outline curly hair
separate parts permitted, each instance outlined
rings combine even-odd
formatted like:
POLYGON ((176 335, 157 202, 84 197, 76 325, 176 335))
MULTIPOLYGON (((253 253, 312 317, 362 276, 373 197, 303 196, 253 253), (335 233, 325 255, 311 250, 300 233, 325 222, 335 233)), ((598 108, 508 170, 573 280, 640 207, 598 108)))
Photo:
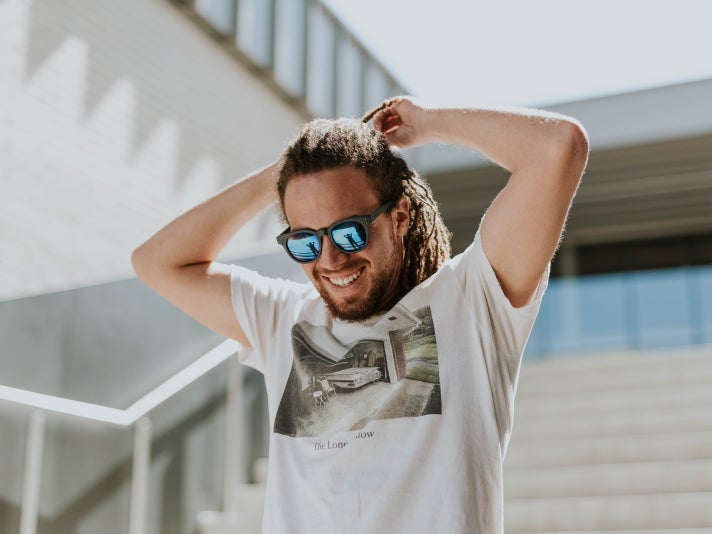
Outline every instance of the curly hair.
POLYGON ((409 201, 410 224, 404 240, 405 248, 404 268, 401 273, 401 288, 405 293, 434 274, 451 253, 450 243, 451 235, 444 223, 429 185, 413 170, 408 166, 404 159, 390 148, 384 135, 359 120, 342 118, 333 120, 317 119, 307 123, 295 140, 289 145, 282 157, 277 189, 283 218, 288 224, 284 210, 284 195, 287 184, 297 176, 350 166, 361 169, 372 179, 380 204, 397 199, 404 195, 409 201))

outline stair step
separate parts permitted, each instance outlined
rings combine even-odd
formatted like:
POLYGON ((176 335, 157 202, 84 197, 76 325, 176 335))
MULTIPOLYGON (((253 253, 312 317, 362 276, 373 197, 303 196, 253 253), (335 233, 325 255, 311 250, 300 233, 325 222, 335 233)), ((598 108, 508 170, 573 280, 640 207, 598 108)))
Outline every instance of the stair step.
POLYGON ((505 530, 508 534, 515 533, 532 533, 570 531, 673 529, 678 533, 683 529, 708 528, 712 523, 712 493, 680 493, 668 494, 557 498, 553 499, 510 499, 505 501, 505 530))
MULTIPOLYGON (((712 534, 712 528, 703 528, 681 529, 676 528, 674 529, 655 529, 633 530, 589 530, 583 531, 579 530, 573 531, 559 531, 537 532, 536 534, 712 534)), ((531 532, 518 533, 521 534, 535 534, 532 530, 531 532)))
POLYGON ((689 407, 684 409, 678 408, 628 411, 623 409, 617 412, 598 413, 575 416, 562 417, 558 415, 533 416, 521 417, 515 412, 513 435, 518 440, 528 441, 538 439, 607 436, 634 435, 660 433, 674 433, 712 431, 712 410, 708 407, 689 407))
POLYGON ((628 495, 682 493, 712 493, 712 459, 669 462, 656 462, 578 466, 518 469, 505 471, 504 488, 505 498, 516 499, 628 495))
POLYGON ((651 387, 605 391, 553 391, 546 395, 517 397, 515 410, 517 416, 525 418, 531 415, 577 415, 618 411, 622 409, 628 412, 638 410, 666 409, 708 406, 712 412, 712 376, 709 381, 700 383, 680 384, 668 384, 651 387))
POLYGON ((527 440, 515 430, 505 461, 505 470, 532 467, 548 467, 634 462, 645 462, 712 459, 712 431, 630 435, 632 436, 616 436, 527 440))
POLYGON ((260 534, 262 531, 262 518, 261 513, 227 512, 203 511, 198 513, 196 520, 196 530, 197 534, 260 534))
POLYGON ((584 357, 555 358, 530 361, 525 361, 522 367, 518 395, 547 395, 553 392, 576 391, 586 390, 603 392, 641 386, 645 387, 657 385, 709 382, 712 377, 712 347, 708 346, 682 350, 672 353, 642 353, 634 352, 599 355, 584 357))
POLYGON ((518 389, 513 434, 504 467, 505 531, 509 533, 550 534, 712 534, 712 386, 712 347, 696 347, 689 350, 659 351, 643 353, 623 352, 615 354, 528 361, 523 365, 518 389))

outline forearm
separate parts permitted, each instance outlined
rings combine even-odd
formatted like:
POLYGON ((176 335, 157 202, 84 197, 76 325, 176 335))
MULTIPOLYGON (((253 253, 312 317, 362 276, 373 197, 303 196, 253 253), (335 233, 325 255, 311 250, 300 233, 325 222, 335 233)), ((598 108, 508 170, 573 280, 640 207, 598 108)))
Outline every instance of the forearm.
POLYGON ((530 167, 538 164, 549 165, 558 158, 565 164, 571 153, 578 150, 577 145, 585 141, 585 133, 580 125, 573 119, 545 111, 525 109, 521 110, 467 109, 425 109, 421 114, 421 122, 418 129, 426 134, 429 142, 439 142, 466 147, 477 151, 495 163, 514 173, 524 166, 530 167))
POLYGON ((272 202, 275 198, 275 186, 278 170, 276 162, 240 180, 172 221, 134 251, 131 260, 138 275, 143 278, 156 271, 212 262, 236 232, 272 202))

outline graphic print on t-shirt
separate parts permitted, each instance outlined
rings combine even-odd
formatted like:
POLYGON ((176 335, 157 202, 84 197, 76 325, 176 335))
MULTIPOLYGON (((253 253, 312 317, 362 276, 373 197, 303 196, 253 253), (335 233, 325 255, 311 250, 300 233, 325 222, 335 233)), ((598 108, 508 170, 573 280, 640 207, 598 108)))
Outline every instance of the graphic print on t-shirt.
POLYGON ((387 313, 364 337, 347 346, 342 345, 324 325, 313 325, 304 320, 292 327, 293 365, 275 419, 274 432, 295 437, 317 436, 361 429, 371 420, 421 416, 441 413, 440 383, 437 345, 431 311, 429 305, 411 312, 401 302, 387 313))

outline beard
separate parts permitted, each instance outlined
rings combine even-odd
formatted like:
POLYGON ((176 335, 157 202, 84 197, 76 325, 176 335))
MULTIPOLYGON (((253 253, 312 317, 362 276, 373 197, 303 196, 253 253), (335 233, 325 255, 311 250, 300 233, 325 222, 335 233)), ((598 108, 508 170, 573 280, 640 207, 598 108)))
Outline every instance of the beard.
POLYGON ((401 270, 403 269, 403 258, 398 248, 394 246, 387 260, 379 271, 373 274, 371 287, 367 294, 345 298, 335 299, 331 293, 325 288, 320 276, 316 276, 314 283, 328 310, 333 317, 342 321, 353 322, 363 321, 378 313, 387 311, 402 297, 404 293, 400 287, 401 270))

